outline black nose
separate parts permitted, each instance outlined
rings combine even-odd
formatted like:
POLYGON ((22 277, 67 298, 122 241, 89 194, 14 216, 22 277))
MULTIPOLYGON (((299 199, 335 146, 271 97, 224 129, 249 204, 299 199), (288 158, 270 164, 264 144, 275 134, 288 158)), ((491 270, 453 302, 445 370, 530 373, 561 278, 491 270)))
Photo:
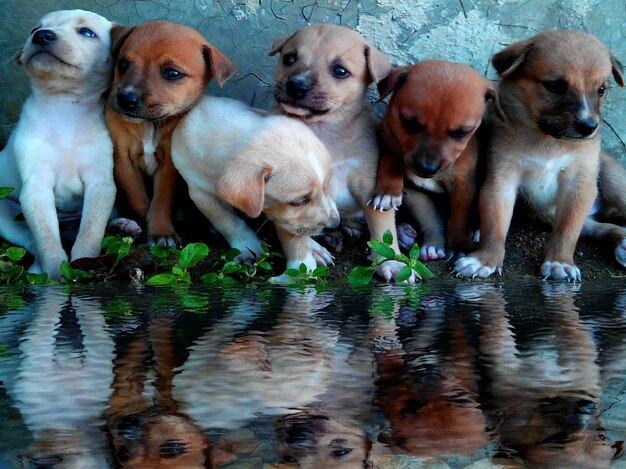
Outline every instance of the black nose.
POLYGON ((53 31, 49 30, 42 29, 37 31, 33 34, 32 41, 34 44, 42 46, 50 44, 57 40, 57 36, 53 31))
POLYGON ((414 169, 418 176, 427 178, 433 176, 439 171, 440 165, 439 163, 419 161, 415 164, 414 169))
POLYGON ((311 88, 310 84, 306 81, 301 79, 290 79, 286 84, 286 91, 288 95, 294 98, 302 98, 306 96, 309 92, 311 88))
POLYGON ((138 109, 141 105, 143 100, 138 94, 133 91, 128 91, 126 92, 122 92, 117 95, 117 100, 118 104, 122 109, 129 110, 134 110, 138 109))
POLYGON ((576 132, 583 136, 587 136, 592 134, 596 130, 598 126, 598 122, 592 119, 582 119, 584 120, 577 121, 574 125, 576 132))

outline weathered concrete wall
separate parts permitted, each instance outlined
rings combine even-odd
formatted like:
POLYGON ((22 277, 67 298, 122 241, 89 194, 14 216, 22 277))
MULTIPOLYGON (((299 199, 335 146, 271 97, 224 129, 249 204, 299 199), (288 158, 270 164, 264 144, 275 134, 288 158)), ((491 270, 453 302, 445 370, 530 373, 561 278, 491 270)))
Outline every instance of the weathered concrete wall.
MULTIPOLYGON (((266 109, 272 105, 270 86, 275 59, 266 55, 275 37, 290 34, 305 24, 323 22, 340 24, 358 30, 389 56, 394 64, 400 65, 430 58, 440 58, 467 63, 493 79, 494 73, 489 64, 490 55, 507 44, 546 29, 575 29, 594 34, 604 41, 617 57, 626 63, 626 3, 622 0, 557 0, 548 2, 539 0, 293 0, 1 0, 3 13, 0 19, 0 51, 3 67, 0 83, 0 142, 4 142, 18 117, 21 104, 28 92, 28 84, 21 69, 13 63, 12 58, 39 17, 51 10, 77 8, 92 10, 120 23, 133 24, 155 19, 165 19, 194 27, 225 53, 239 68, 238 75, 221 90, 211 84, 211 92, 237 98, 266 109)), ((604 147, 626 164, 626 91, 614 86, 609 95, 605 114, 604 147)))

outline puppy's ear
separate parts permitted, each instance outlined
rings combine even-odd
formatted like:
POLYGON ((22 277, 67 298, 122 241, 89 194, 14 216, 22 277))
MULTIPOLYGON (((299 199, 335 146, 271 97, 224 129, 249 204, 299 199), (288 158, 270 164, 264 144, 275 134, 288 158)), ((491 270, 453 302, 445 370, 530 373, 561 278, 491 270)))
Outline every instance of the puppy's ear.
POLYGON ((277 54, 278 53, 282 52, 282 49, 286 43, 292 39, 297 33, 295 33, 289 36, 282 36, 274 40, 271 47, 270 51, 268 52, 268 56, 273 56, 277 54))
POLYGON ((124 43, 133 31, 134 27, 117 24, 114 23, 111 30, 111 46, 112 56, 116 59, 124 43))
POLYGON ((370 77, 370 83, 372 82, 377 84, 388 76, 392 69, 390 61, 384 54, 374 47, 366 44, 364 51, 364 53, 370 77))
POLYGON ((494 55, 491 61, 501 79, 510 75, 522 65, 534 47, 534 44, 527 41, 522 41, 512 44, 494 55))
POLYGON ((269 166, 256 167, 247 162, 240 164, 233 162, 219 181, 216 187, 217 195, 234 207, 242 211, 247 215, 253 218, 258 217, 262 212, 264 205, 264 196, 266 180, 270 177, 272 170, 269 166))
POLYGON ((504 122, 506 121, 506 117, 500 105, 499 101, 499 97, 496 84, 490 81, 486 89, 485 98, 486 101, 492 101, 495 113, 500 120, 504 122))
POLYGON ((220 87, 236 72, 237 68, 222 52, 215 47, 207 45, 203 46, 203 54, 207 69, 210 73, 207 82, 212 76, 216 81, 220 87))
POLYGON ((24 64, 23 63, 21 59, 21 57, 23 53, 23 49, 21 47, 16 53, 13 58, 15 63, 20 66, 24 64))
POLYGON ((398 89, 403 85, 410 70, 410 66, 394 67, 383 80, 378 83, 379 101, 383 100, 386 97, 392 92, 398 89))
POLYGON ((616 82, 620 87, 624 87, 624 78, 623 76, 624 68, 621 62, 612 55, 611 56, 612 70, 613 76, 616 82))

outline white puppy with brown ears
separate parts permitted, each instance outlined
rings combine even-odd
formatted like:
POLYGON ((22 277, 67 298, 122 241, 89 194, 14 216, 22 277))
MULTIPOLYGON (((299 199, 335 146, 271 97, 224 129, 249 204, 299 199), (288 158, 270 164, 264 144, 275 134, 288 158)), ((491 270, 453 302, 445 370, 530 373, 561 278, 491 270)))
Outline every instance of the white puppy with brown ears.
MULTIPOLYGON (((191 199, 233 248, 242 252, 237 261, 249 262, 262 252, 261 242, 253 231, 235 212, 233 207, 254 218, 263 212, 274 222, 287 262, 287 268, 298 268, 303 262, 310 271, 318 266, 332 263, 332 257, 328 251, 309 237, 322 233, 323 228, 333 228, 339 225, 339 215, 335 204, 330 196, 331 158, 323 143, 302 123, 284 116, 265 114, 233 99, 204 96, 175 129, 172 139, 172 158, 175 166, 188 185, 191 199)), ((284 275, 273 281, 287 280, 284 275)))
POLYGON ((65 10, 47 13, 32 31, 16 60, 23 65, 31 81, 33 93, 25 102, 18 125, 0 156, 0 186, 15 188, 8 199, 0 201, 0 236, 10 242, 24 247, 36 257, 30 272, 46 272, 52 280, 60 277, 60 263, 69 259, 61 243, 58 217, 65 213, 83 212, 78 235, 71 251, 71 259, 98 256, 108 218, 113 206, 116 191, 113 178, 112 144, 103 119, 103 95, 109 83, 112 67, 110 32, 113 24, 102 16, 82 10, 65 10), (21 210, 26 221, 14 221, 21 210))

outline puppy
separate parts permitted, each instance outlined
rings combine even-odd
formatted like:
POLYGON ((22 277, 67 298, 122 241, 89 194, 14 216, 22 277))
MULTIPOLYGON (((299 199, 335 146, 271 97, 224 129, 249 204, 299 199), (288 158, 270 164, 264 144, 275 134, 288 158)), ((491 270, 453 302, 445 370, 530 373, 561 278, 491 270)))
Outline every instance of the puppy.
POLYGON ((310 238, 328 227, 336 227, 340 221, 336 206, 329 193, 330 177, 330 156, 322 143, 304 124, 281 115, 264 115, 235 100, 224 98, 205 96, 191 112, 181 121, 172 138, 172 157, 175 166, 188 184, 190 197, 200 210, 226 239, 230 246, 242 251, 238 261, 249 262, 263 252, 260 241, 254 232, 235 212, 233 207, 254 218, 265 212, 274 223, 287 260, 287 268, 297 268, 304 262, 309 269, 332 263, 332 256, 321 246, 310 238))
MULTIPOLYGON (((269 55, 281 54, 275 73, 276 82, 273 93, 282 113, 305 122, 327 147, 333 159, 332 168, 331 192, 342 218, 353 217, 363 211, 372 240, 381 240, 385 231, 389 230, 394 237, 393 248, 399 253, 394 213, 376 210, 367 204, 374 190, 378 153, 376 134, 377 125, 371 113, 366 98, 367 87, 373 82, 377 83, 388 75, 391 69, 388 59, 356 32, 340 26, 319 24, 303 28, 288 38, 280 38, 275 41, 269 55)), ((387 261, 379 267, 378 274, 387 280, 394 280, 404 264, 394 261, 387 261)), ((408 281, 412 284, 416 278, 415 273, 408 281)))
POLYGON ((69 259, 61 243, 58 216, 83 211, 78 234, 71 250, 71 259, 98 256, 106 225, 114 203, 116 189, 113 178, 112 146, 103 118, 103 94, 108 86, 112 65, 110 50, 112 24, 100 15, 80 10, 66 10, 49 13, 39 21, 16 58, 18 64, 23 65, 31 82, 33 93, 24 104, 18 125, 0 156, 0 186, 15 188, 8 199, 0 200, 0 235, 8 241, 24 247, 36 257, 30 271, 36 273, 46 272, 51 280, 60 278, 60 264, 69 259), (26 221, 14 220, 21 210, 26 221))
POLYGON ((486 108, 486 101, 493 100, 496 112, 500 112, 495 85, 466 65, 436 60, 428 60, 412 66, 396 68, 378 85, 381 99, 394 92, 381 124, 382 155, 377 178, 377 191, 372 200, 373 208, 385 210, 399 206, 402 201, 403 179, 407 180, 405 203, 422 228, 423 240, 419 255, 422 260, 440 259, 445 257, 446 235, 448 250, 464 253, 474 249, 472 237, 472 214, 477 211, 478 183, 477 179, 478 145, 476 134, 486 108), (450 216, 447 222, 447 232, 444 236, 444 223, 433 198, 427 193, 446 194, 450 202, 450 216))
POLYGON ((147 226, 147 240, 149 245, 157 244, 170 246, 180 243, 173 226, 173 201, 178 175, 171 161, 170 151, 171 135, 179 120, 200 98, 209 82, 214 77, 220 87, 234 73, 235 67, 221 52, 211 45, 196 31, 187 27, 164 21, 152 21, 120 32, 115 38, 114 55, 117 61, 106 111, 106 120, 114 143, 115 177, 118 186, 125 195, 130 208, 147 226), (152 179, 152 198, 148 194, 146 179, 152 179))
MULTIPOLYGON (((590 217, 598 191, 597 182, 600 169, 600 113, 612 74, 619 86, 623 86, 622 66, 597 38, 580 32, 562 31, 548 31, 509 46, 495 55, 492 62, 501 79, 500 102, 507 122, 493 122, 493 136, 489 147, 486 179, 480 194, 481 241, 479 250, 467 257, 457 260, 455 267, 457 275, 468 277, 487 277, 502 268, 505 240, 518 193, 535 215, 553 226, 553 232, 545 248, 544 262, 541 267, 541 275, 547 279, 580 281, 580 269, 574 265, 573 253, 580 234, 604 234, 590 217)), ((626 232, 622 231, 616 251, 619 263, 626 266, 626 232)), ((626 200, 626 189, 617 189, 620 199, 626 200)))

